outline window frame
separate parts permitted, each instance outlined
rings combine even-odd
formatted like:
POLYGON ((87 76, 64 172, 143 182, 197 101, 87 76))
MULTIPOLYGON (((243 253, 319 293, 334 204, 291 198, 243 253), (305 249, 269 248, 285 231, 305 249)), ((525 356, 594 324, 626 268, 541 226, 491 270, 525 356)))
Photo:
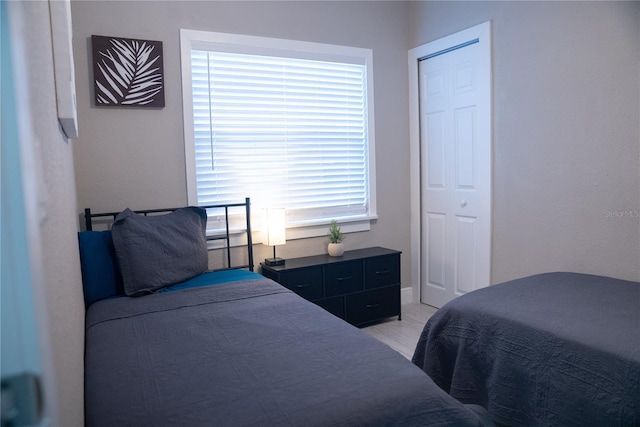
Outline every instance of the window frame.
MULTIPOLYGON (((369 230, 371 221, 377 219, 376 198, 375 139, 373 71, 373 55, 371 49, 255 36, 185 29, 181 29, 180 33, 182 81, 183 119, 187 192, 187 200, 190 205, 198 205, 195 147, 193 123, 193 107, 191 61, 191 49, 210 50, 215 49, 228 52, 280 56, 329 61, 359 63, 365 65, 366 73, 367 108, 367 145, 366 149, 368 188, 368 213, 360 216, 337 218, 345 233, 369 230)), ((327 218, 287 225, 287 240, 327 235, 327 224, 332 220, 327 218)), ((259 211, 262 206, 253 206, 252 212, 259 211)), ((256 231, 262 228, 257 224, 256 231)), ((259 232, 257 242, 261 241, 259 232)))

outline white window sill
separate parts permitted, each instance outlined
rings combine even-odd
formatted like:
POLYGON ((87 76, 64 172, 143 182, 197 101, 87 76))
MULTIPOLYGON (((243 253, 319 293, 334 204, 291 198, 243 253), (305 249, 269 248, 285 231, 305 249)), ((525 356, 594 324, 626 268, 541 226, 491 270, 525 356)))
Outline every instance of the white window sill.
MULTIPOLYGON (((287 227, 286 232, 286 241, 318 237, 326 237, 328 234, 329 222, 323 222, 304 224, 287 227)), ((343 234, 356 232, 369 231, 370 227, 371 221, 378 218, 374 215, 371 216, 337 220, 343 234)), ((237 247, 247 245, 247 238, 245 229, 230 229, 230 247, 237 247)), ((208 242, 208 249, 210 250, 226 248, 226 242, 223 240, 213 240, 208 242)), ((252 240, 254 244, 262 244, 262 234, 260 230, 252 230, 252 240)), ((225 234, 215 230, 207 230, 207 236, 219 236, 225 234)))

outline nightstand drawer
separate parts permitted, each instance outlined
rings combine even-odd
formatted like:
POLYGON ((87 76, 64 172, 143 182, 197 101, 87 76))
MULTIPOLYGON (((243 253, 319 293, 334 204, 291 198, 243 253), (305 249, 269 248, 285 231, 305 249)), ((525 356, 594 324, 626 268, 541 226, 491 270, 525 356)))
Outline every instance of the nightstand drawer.
POLYGON ((365 323, 397 315, 400 313, 400 285, 363 292, 347 296, 346 301, 347 313, 346 320, 350 323, 356 325, 365 323))
POLYGON ((323 297, 322 280, 322 267, 316 267, 314 268, 310 268, 288 271, 280 272, 279 283, 306 299, 309 300, 315 300, 323 297))
POLYGON ((327 297, 361 291, 363 288, 363 274, 361 261, 355 261, 351 262, 346 262, 325 266, 325 296, 327 297))
POLYGON ((332 298, 328 298, 316 301, 314 303, 321 307, 327 311, 340 318, 343 319, 345 318, 345 306, 344 297, 334 297, 332 298))
POLYGON ((366 288, 370 289, 398 284, 400 284, 400 255, 392 255, 390 256, 377 257, 365 260, 365 280, 366 288))

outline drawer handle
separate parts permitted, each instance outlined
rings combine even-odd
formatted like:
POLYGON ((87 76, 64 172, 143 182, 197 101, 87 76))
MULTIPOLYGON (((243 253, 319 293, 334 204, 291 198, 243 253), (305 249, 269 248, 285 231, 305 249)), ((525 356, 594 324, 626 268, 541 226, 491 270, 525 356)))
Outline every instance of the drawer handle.
POLYGON ((376 308, 380 306, 382 304, 380 303, 376 303, 374 304, 366 304, 366 308, 376 308))
POLYGON ((376 271, 375 274, 378 275, 384 275, 390 273, 390 270, 388 269, 386 270, 376 271))
POLYGON ((310 284, 312 283, 305 283, 301 284, 298 284, 294 285, 294 287, 299 289, 302 288, 306 288, 312 285, 310 284))
POLYGON ((344 277, 339 277, 335 280, 340 281, 344 281, 351 280, 352 278, 352 276, 348 276, 344 277))

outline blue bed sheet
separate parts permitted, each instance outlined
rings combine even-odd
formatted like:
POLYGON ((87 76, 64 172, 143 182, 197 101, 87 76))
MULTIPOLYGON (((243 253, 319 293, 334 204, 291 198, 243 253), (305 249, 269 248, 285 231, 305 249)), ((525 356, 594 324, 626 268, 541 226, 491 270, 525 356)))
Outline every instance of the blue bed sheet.
POLYGON ((246 280, 252 280, 264 278, 262 275, 248 270, 225 270, 221 271, 211 271, 203 273, 188 280, 165 288, 164 288, 156 293, 162 293, 205 286, 216 285, 224 283, 246 280))

